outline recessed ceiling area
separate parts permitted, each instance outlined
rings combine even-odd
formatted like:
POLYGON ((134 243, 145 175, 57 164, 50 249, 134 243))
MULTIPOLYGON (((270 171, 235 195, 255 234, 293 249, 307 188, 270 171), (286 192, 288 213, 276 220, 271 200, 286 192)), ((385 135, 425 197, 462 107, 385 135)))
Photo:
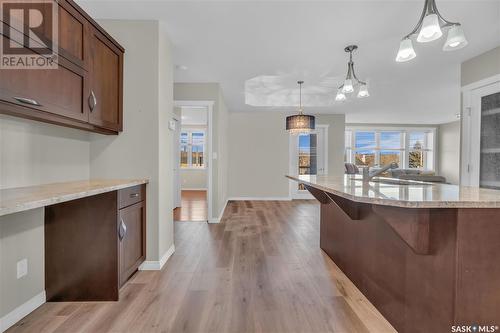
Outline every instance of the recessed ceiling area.
POLYGON ((374 123, 437 124, 456 120, 456 115, 460 110, 460 64, 466 60, 500 45, 500 1, 454 1, 436 0, 441 13, 449 19, 462 23, 469 44, 465 49, 443 53, 442 48, 445 38, 427 44, 413 43, 418 57, 407 63, 397 63, 395 59, 401 38, 413 29, 422 11, 424 1, 196 1, 111 1, 81 0, 77 2, 94 17, 120 19, 155 19, 163 21, 173 44, 174 63, 183 67, 175 70, 175 82, 220 82, 230 112, 255 111, 295 110, 296 96, 292 97, 287 105, 256 106, 245 103, 245 83, 257 77, 271 76, 283 78, 291 96, 297 88, 296 81, 303 79, 307 113, 345 113, 347 123, 374 123), (359 46, 354 59, 357 75, 369 82, 370 98, 349 100, 329 105, 308 105, 308 82, 312 87, 323 78, 336 78, 341 81, 346 72, 348 59, 343 48, 351 43, 359 46))

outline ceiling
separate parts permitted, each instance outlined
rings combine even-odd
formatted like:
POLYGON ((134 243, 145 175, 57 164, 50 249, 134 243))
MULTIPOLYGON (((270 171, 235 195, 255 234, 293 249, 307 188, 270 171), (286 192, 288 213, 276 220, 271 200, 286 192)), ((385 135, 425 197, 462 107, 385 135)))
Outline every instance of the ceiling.
POLYGON ((469 42, 465 49, 445 53, 441 49, 444 38, 428 44, 413 43, 418 57, 409 63, 398 63, 394 61, 401 38, 412 30, 420 15, 424 1, 395 0, 387 1, 238 1, 113 1, 79 0, 80 4, 95 18, 141 19, 156 19, 164 21, 174 49, 175 82, 217 82, 221 84, 228 108, 231 112, 273 110, 295 110, 295 107, 277 106, 251 106, 245 104, 245 81, 260 76, 280 76, 291 90, 290 105, 298 105, 298 90, 293 90, 297 80, 303 79, 306 111, 312 113, 345 113, 348 123, 416 123, 435 124, 456 120, 456 115, 460 110, 460 65, 463 61, 500 45, 500 1, 458 1, 436 0, 439 10, 447 20, 461 22, 469 42), (324 106, 307 106, 307 82, 316 82, 326 77, 341 81, 347 70, 347 54, 342 49, 353 42, 360 47, 353 57, 358 78, 368 81, 372 97, 324 106))

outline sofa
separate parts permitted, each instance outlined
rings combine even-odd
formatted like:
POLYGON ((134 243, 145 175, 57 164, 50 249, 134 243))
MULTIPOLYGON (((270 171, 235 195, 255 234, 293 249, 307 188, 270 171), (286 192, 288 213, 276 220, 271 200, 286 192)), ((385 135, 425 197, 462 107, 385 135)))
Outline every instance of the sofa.
POLYGON ((401 179, 427 182, 446 183, 446 178, 442 176, 435 175, 435 173, 431 171, 420 170, 416 169, 393 169, 388 171, 388 176, 392 178, 396 178, 401 179))
MULTIPOLYGON (((400 179, 407 180, 420 181, 427 182, 446 183, 446 178, 442 176, 435 175, 435 173, 431 171, 420 170, 416 169, 404 169, 398 168, 396 169, 391 169, 380 175, 380 176, 400 179)), ((359 174, 360 172, 359 168, 355 164, 351 163, 345 163, 345 174, 359 174)))

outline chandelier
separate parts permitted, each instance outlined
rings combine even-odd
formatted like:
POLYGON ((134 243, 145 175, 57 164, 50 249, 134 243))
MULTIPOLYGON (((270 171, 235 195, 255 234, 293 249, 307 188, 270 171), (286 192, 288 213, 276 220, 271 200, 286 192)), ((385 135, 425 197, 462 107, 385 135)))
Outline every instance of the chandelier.
POLYGON ((290 133, 294 135, 310 132, 315 129, 315 117, 311 115, 307 115, 303 113, 303 109, 301 99, 301 93, 302 85, 305 81, 298 81, 299 87, 299 112, 298 114, 286 117, 286 130, 290 133))
POLYGON ((447 39, 443 47, 443 51, 451 51, 460 49, 466 46, 468 43, 465 37, 461 24, 447 21, 438 11, 435 0, 425 0, 425 4, 420 18, 413 31, 401 40, 399 50, 396 59, 397 62, 405 62, 411 60, 416 57, 411 38, 418 33, 416 40, 421 43, 427 43, 439 39, 443 34, 442 29, 448 29, 447 39))
POLYGON ((338 88, 337 93, 335 100, 338 101, 346 101, 346 95, 354 92, 355 88, 358 88, 357 98, 369 97, 370 95, 367 87, 367 83, 360 80, 357 77, 354 70, 354 63, 352 59, 352 54, 359 47, 356 45, 349 45, 344 49, 349 55, 348 70, 346 78, 343 84, 338 88))

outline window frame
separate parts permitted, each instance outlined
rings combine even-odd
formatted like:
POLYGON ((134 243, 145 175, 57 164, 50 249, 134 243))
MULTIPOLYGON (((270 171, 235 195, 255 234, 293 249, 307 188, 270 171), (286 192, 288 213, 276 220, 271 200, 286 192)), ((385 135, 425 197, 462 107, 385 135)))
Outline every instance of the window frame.
MULTIPOLYGON (((437 172, 437 151, 438 147, 437 138, 437 127, 399 127, 377 126, 346 126, 345 131, 345 140, 349 140, 349 142, 345 142, 345 148, 344 153, 347 158, 346 162, 351 163, 355 163, 355 154, 357 150, 373 150, 375 153, 375 165, 380 165, 380 151, 399 151, 401 155, 400 160, 400 168, 416 170, 424 170, 437 172), (425 133, 424 142, 424 152, 431 155, 431 167, 417 168, 409 168, 409 152, 414 150, 409 147, 409 140, 411 132, 418 132, 425 133), (396 132, 401 133, 401 143, 400 148, 382 148, 380 144, 380 132, 396 132), (375 148, 366 149, 368 148, 358 149, 355 148, 355 138, 357 132, 375 132, 375 148), (429 134, 432 135, 432 147, 429 147, 429 134)), ((429 162, 423 161, 427 164, 429 162)))
MULTIPOLYGON (((181 159, 179 157, 179 170, 204 170, 207 168, 206 161, 207 136, 207 132, 206 128, 186 127, 181 127, 179 137, 181 137, 183 133, 187 133, 188 137, 187 150, 187 167, 182 166, 181 159), (192 161, 192 133, 203 133, 203 166, 193 166, 192 161)), ((183 151, 181 150, 182 144, 179 139, 179 155, 183 151)))

